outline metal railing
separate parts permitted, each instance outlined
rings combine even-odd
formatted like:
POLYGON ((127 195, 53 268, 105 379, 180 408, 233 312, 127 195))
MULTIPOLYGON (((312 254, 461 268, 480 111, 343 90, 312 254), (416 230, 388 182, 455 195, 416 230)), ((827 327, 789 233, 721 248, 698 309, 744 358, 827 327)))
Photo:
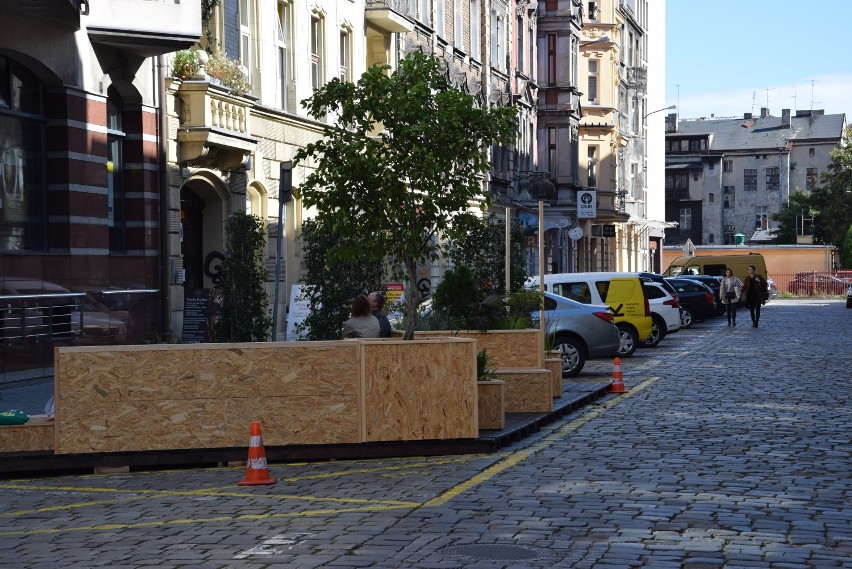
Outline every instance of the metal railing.
POLYGON ((9 343, 30 339, 46 339, 50 340, 65 339, 80 335, 83 327, 81 304, 85 293, 46 293, 48 294, 12 295, 0 295, 0 340, 9 343))

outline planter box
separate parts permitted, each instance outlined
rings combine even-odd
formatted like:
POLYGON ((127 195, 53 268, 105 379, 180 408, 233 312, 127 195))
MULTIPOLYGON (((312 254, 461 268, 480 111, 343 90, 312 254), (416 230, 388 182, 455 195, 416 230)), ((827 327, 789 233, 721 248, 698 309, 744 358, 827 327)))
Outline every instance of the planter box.
MULTIPOLYGON (((448 337, 468 338, 476 340, 478 351, 485 349, 488 353, 490 367, 503 369, 514 368, 542 368, 544 364, 544 355, 542 349, 542 332, 538 329, 519 329, 521 330, 461 331, 415 331, 415 338, 442 337, 448 337)), ((399 331, 393 331, 394 336, 402 337, 403 333, 399 331)))
POLYGON ((385 339, 320 342, 277 342, 226 344, 188 344, 141 346, 64 347, 55 349, 55 378, 56 408, 54 453, 61 454, 245 447, 251 421, 257 420, 262 426, 266 446, 360 443, 382 441, 459 439, 478 437, 475 341, 461 338, 427 338, 408 341, 385 339))
POLYGON ((544 360, 546 369, 550 369, 553 389, 553 397, 556 398, 563 396, 562 360, 561 357, 557 358, 548 357, 544 360))
POLYGON ((494 370, 495 376, 505 382, 505 407, 507 413, 529 412, 542 413, 550 413, 553 409, 553 385, 550 371, 542 368, 512 368, 494 370))
POLYGON ((498 380, 493 380, 489 381, 477 381, 478 397, 478 422, 480 430, 489 429, 503 429, 505 426, 505 382, 498 380))

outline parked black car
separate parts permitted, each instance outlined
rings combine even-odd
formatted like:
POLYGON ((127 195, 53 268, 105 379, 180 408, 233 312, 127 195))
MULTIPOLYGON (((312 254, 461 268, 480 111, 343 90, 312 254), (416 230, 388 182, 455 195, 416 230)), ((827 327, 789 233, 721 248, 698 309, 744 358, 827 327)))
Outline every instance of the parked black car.
POLYGON ((695 322, 700 322, 713 317, 716 313, 716 303, 714 294, 711 288, 701 282, 689 278, 669 277, 665 279, 674 287, 678 294, 678 299, 681 309, 681 317, 683 328, 689 328, 695 322))
POLYGON ((716 314, 720 315, 725 313, 725 306, 721 303, 720 292, 722 277, 706 275, 691 275, 687 278, 701 282, 711 288, 714 294, 717 309, 716 314))

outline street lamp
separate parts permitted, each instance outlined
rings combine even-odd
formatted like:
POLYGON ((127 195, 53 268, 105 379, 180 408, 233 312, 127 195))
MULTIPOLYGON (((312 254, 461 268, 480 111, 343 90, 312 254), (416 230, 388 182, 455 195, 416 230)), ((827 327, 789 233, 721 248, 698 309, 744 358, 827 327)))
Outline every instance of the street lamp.
POLYGON ((646 114, 641 117, 644 119, 653 114, 664 111, 669 110, 676 109, 678 105, 670 105, 670 106, 653 111, 646 114))

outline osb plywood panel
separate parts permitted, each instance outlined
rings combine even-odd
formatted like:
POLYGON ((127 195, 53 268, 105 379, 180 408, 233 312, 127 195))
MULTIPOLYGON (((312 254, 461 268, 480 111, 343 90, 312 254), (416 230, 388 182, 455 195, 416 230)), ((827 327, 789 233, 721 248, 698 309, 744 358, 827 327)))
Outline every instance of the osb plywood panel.
POLYGON ((466 339, 415 339, 410 341, 385 340, 381 342, 361 341, 364 348, 362 363, 364 370, 364 405, 366 441, 416 440, 470 438, 478 436, 476 377, 476 343, 466 339))
POLYGON ((352 342, 283 342, 249 344, 211 344, 69 348, 57 348, 55 370, 56 392, 57 453, 106 452, 244 446, 248 440, 248 430, 252 420, 260 420, 266 445, 360 442, 359 346, 352 342))
POLYGON ((478 417, 480 429, 503 429, 505 425, 505 405, 504 401, 505 383, 499 380, 485 381, 478 383, 478 417))
POLYGON ((496 368, 542 368, 544 356, 542 346, 541 331, 537 329, 523 329, 521 330, 494 330, 485 332, 473 331, 442 331, 416 332, 414 337, 445 336, 476 339, 478 350, 487 349, 490 366, 496 368))
POLYGON ((552 384, 550 371, 545 369, 499 369, 495 371, 496 378, 505 381, 505 405, 507 413, 520 412, 551 412, 553 407, 552 384))
POLYGON ((544 361, 544 368, 551 371, 551 377, 553 388, 553 397, 561 397, 563 393, 562 362, 562 358, 546 358, 544 361))
POLYGON ((30 417, 29 421, 22 425, 0 425, 0 452, 47 451, 52 450, 54 446, 54 421, 45 415, 35 415, 30 417))

